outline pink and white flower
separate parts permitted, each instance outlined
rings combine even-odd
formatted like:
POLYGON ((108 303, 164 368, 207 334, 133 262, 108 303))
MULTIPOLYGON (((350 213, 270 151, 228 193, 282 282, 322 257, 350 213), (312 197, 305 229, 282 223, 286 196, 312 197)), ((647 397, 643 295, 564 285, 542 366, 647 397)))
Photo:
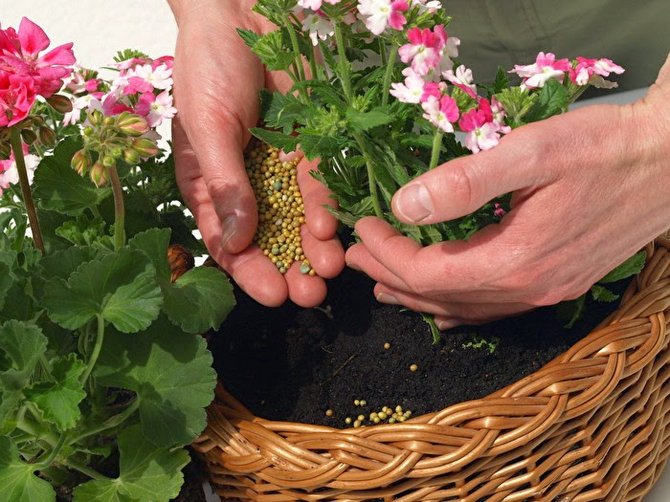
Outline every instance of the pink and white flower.
POLYGON ((583 86, 590 84, 600 88, 612 88, 618 85, 614 82, 607 81, 604 77, 608 77, 611 73, 620 74, 624 73, 624 68, 614 63, 612 60, 604 58, 598 59, 590 59, 579 56, 575 67, 570 72, 570 78, 576 85, 583 86))
POLYGON ((54 94, 62 87, 63 81, 72 71, 71 65, 75 64, 75 59, 72 49, 72 43, 64 44, 55 48, 40 57, 41 52, 49 47, 50 41, 45 32, 37 25, 23 16, 17 33, 12 27, 0 31, 0 71, 29 78, 33 81, 34 89, 37 94, 47 98, 54 94))
POLYGON ((422 103, 422 107, 425 113, 423 117, 444 132, 450 133, 454 131, 453 123, 457 122, 459 115, 459 109, 454 99, 445 95, 439 99, 434 96, 430 96, 422 103))
POLYGON ((467 68, 463 65, 460 65, 455 72, 451 69, 446 71, 442 74, 444 78, 476 100, 477 96, 476 86, 473 82, 473 77, 472 70, 467 68))
POLYGON ((492 110, 490 103, 487 99, 481 98, 478 107, 462 114, 459 122, 459 126, 463 132, 466 132, 465 143, 466 147, 474 153, 482 151, 488 150, 498 145, 501 135, 509 132, 510 128, 501 123, 494 121, 492 110))
POLYGON ((94 92, 89 94, 85 94, 77 97, 72 100, 72 110, 64 115, 63 122, 64 125, 72 125, 78 123, 80 120, 82 111, 102 110, 102 102, 103 92, 94 92))
POLYGON ((535 63, 530 65, 517 65, 508 73, 515 73, 523 79, 520 87, 524 89, 534 89, 543 87, 546 82, 551 79, 556 79, 562 82, 565 74, 571 70, 571 65, 567 58, 556 60, 555 55, 551 53, 540 52, 537 57, 535 63))
POLYGON ((150 127, 156 127, 162 124, 164 120, 172 119, 178 110, 173 105, 173 98, 168 91, 164 91, 156 96, 152 93, 144 94, 140 99, 140 103, 136 106, 135 111, 141 115, 145 116, 150 127))
POLYGON ((297 5, 305 9, 309 9, 315 12, 321 9, 322 5, 324 1, 329 4, 334 5, 338 4, 342 0, 298 0, 297 5))
MULTIPOLYGON (((0 195, 11 185, 19 183, 19 178, 15 160, 14 153, 12 152, 8 160, 0 160, 0 195)), ((29 182, 32 183, 34 172, 38 165, 40 160, 39 156, 28 154, 29 150, 27 145, 23 144, 22 146, 29 182)))
POLYGON ((309 36, 314 46, 319 45, 319 40, 324 41, 333 36, 334 34, 334 25, 330 19, 325 16, 319 11, 315 13, 306 15, 302 25, 303 30, 309 32, 309 36))
POLYGON ((445 46, 448 37, 442 25, 436 25, 433 31, 427 28, 422 29, 418 28, 412 28, 407 32, 407 36, 409 43, 401 46, 398 52, 403 63, 410 64, 417 75, 426 76, 439 65, 442 58, 442 51, 445 46))
POLYGON ((403 13, 409 9, 408 0, 358 0, 358 10, 361 15, 366 26, 374 35, 379 35, 385 31, 389 26, 393 29, 398 30, 402 30, 407 21, 403 13))
POLYGON ((411 7, 418 7, 418 12, 421 14, 426 13, 433 14, 442 8, 442 3, 438 0, 411 0, 411 7))
POLYGON ((128 85, 132 85, 131 81, 138 83, 140 81, 144 81, 155 89, 165 90, 172 87, 173 83, 172 74, 172 68, 169 68, 167 64, 162 64, 154 68, 152 64, 143 64, 128 69, 124 76, 127 79, 128 85))
POLYGON ((403 75, 406 77, 404 83, 393 83, 391 86, 390 94, 397 98, 400 102, 418 104, 424 94, 424 88, 425 84, 424 79, 417 74, 410 67, 403 69, 403 75))

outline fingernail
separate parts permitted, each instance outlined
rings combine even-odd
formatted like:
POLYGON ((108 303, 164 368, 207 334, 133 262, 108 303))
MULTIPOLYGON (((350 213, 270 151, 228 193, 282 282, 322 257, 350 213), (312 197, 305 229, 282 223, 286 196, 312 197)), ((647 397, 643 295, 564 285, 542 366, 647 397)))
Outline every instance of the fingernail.
POLYGON ((224 218, 222 222, 222 232, 221 245, 224 250, 227 250, 228 245, 237 233, 237 219, 235 215, 231 215, 224 218))
POLYGON ((436 321, 436 325, 437 327, 440 331, 444 331, 460 325, 463 323, 459 320, 455 319, 450 319, 448 320, 436 321))
POLYGON ((416 182, 403 187, 396 196, 396 208, 400 216, 407 220, 414 222, 419 222, 432 214, 433 210, 433 204, 428 190, 422 183, 416 182))
POLYGON ((396 305, 399 304, 398 300, 393 296, 389 294, 381 292, 377 294, 377 301, 381 303, 396 305))

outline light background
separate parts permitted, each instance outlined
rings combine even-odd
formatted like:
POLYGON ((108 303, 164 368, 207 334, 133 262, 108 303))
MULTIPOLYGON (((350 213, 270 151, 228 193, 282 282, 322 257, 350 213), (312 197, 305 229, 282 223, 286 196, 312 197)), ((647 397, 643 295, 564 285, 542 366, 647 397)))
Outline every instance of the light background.
MULTIPOLYGON (((96 68, 110 63, 117 50, 128 48, 138 49, 154 57, 173 54, 177 32, 177 28, 166 0, 0 0, 0 26, 4 28, 11 26, 17 28, 22 16, 26 16, 43 28, 52 40, 52 47, 67 42, 74 42, 74 51, 79 64, 86 67, 96 68)), ((670 502, 670 475, 666 471, 653 491, 645 498, 645 502, 670 502)), ((643 91, 614 95, 610 100, 618 101, 622 100, 629 101, 638 98, 643 91)), ((165 129, 160 132, 165 136, 169 133, 165 129)))

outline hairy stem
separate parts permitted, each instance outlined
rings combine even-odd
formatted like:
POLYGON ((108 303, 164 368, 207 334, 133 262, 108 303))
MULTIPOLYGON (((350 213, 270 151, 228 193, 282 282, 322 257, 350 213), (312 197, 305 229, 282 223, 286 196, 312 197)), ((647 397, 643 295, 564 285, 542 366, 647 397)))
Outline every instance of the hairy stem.
POLYGON ((375 215, 380 218, 383 218, 383 212, 379 200, 379 194, 373 164, 374 160, 367 149, 367 144, 364 137, 359 134, 353 134, 355 140, 360 148, 366 163, 367 175, 368 176, 369 190, 375 215))
POLYGON ((125 245, 125 214, 123 189, 119 178, 117 168, 114 166, 109 169, 110 178, 113 192, 115 214, 114 233, 114 240, 115 250, 117 251, 125 245))
POLYGON ((433 141, 431 153, 431 157, 429 167, 431 170, 436 167, 439 161, 439 157, 441 149, 443 136, 444 134, 440 129, 436 129, 433 139, 433 141))
POLYGON ((11 128, 10 137, 10 141, 16 164, 24 203, 26 208, 34 242, 36 247, 44 254, 45 251, 44 244, 35 204, 31 192, 20 135, 19 125, 11 128))
POLYGON ((84 384, 88 379, 95 365, 100 354, 104 339, 104 321, 101 315, 97 315, 97 330, 96 341, 93 350, 91 354, 85 371, 81 377, 81 383, 84 384))
POLYGON ((353 96, 351 82, 349 62, 346 56, 346 47, 341 27, 341 24, 336 22, 335 25, 335 32, 338 54, 339 75, 342 85, 344 93, 348 103, 351 103, 353 96))
POLYGON ((390 55, 389 55, 385 73, 383 82, 382 99, 382 106, 388 105, 389 93, 394 70, 398 52, 396 47, 394 46, 391 51, 390 55))

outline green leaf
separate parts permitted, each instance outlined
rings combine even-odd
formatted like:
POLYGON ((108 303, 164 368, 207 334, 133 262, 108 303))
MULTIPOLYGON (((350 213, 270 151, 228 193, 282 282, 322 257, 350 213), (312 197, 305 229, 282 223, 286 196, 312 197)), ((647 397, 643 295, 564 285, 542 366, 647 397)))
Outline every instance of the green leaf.
POLYGON ((507 72, 503 66, 499 66, 497 71, 493 85, 493 94, 500 92, 509 87, 510 84, 509 79, 507 72))
POLYGON ((157 446, 167 447, 188 444, 199 435, 206 425, 205 407, 211 402, 217 377, 211 366, 213 358, 206 348, 206 342, 202 336, 182 333, 162 316, 139 336, 111 332, 106 335, 100 358, 94 371, 98 384, 111 387, 120 387, 136 392, 140 401, 139 412, 144 435, 157 446))
POLYGON ((162 302, 162 295, 156 280, 154 267, 145 254, 139 251, 124 248, 117 252, 85 263, 72 273, 67 281, 59 278, 50 279, 46 284, 43 302, 51 319, 62 327, 69 329, 77 329, 98 315, 110 322, 120 331, 128 333, 136 332, 146 328, 157 318, 162 302))
POLYGON ((349 109, 346 114, 346 119, 349 125, 355 130, 361 132, 365 132, 377 127, 391 123, 394 119, 393 116, 378 109, 367 112, 361 112, 351 109, 349 109))
POLYGON ((259 58, 269 71, 285 71, 290 67, 294 60, 294 56, 290 48, 284 44, 281 29, 261 35, 251 48, 251 49, 259 58))
POLYGON ((299 131, 299 140, 300 148, 308 159, 311 160, 318 157, 331 157, 336 155, 342 150, 342 146, 339 140, 332 136, 308 132, 302 132, 307 129, 302 127, 299 131))
POLYGON ((591 287, 590 291, 592 296, 594 300, 601 302, 609 303, 616 301, 619 297, 619 295, 602 286, 596 284, 591 287))
POLYGON ((74 502, 124 502, 139 501, 166 502, 177 497, 183 482, 183 475, 181 471, 189 462, 188 453, 183 449, 172 451, 166 448, 157 448, 144 437, 139 427, 132 427, 119 434, 120 473, 119 478, 90 481, 79 486, 74 491, 74 502))
POLYGON ((34 195, 40 207, 47 210, 51 210, 72 215, 78 215, 85 209, 96 205, 112 192, 108 189, 98 189, 86 178, 81 177, 71 168, 70 163, 73 154, 82 147, 81 143, 74 139, 68 139, 63 141, 56 147, 53 156, 44 157, 36 170, 34 180, 34 195))
POLYGON ((81 415, 79 404, 87 396, 80 379, 87 366, 72 353, 67 356, 54 359, 51 365, 51 372, 52 380, 48 382, 42 382, 34 385, 29 389, 25 391, 26 396, 41 410, 43 418, 47 421, 55 424, 61 432, 75 427, 81 415))
POLYGON ((25 463, 20 460, 17 448, 9 437, 0 436, 0 499, 4 502, 50 502, 56 500, 56 494, 50 483, 35 475, 35 466, 25 463))
POLYGON ((6 296, 14 282, 13 277, 10 272, 10 268, 7 264, 0 261, 0 311, 3 309, 5 301, 6 296))
POLYGON ((559 318, 565 323, 564 327, 569 329, 573 327, 577 321, 581 318, 585 305, 586 295, 582 295, 576 299, 562 302, 554 306, 556 312, 559 318))
POLYGON ((253 31, 240 28, 237 28, 237 32, 242 39, 249 48, 253 48, 258 41, 260 36, 253 31))
POLYGON ((143 251, 152 261, 157 273, 157 278, 165 299, 163 309, 171 321, 187 332, 199 334, 211 329, 217 329, 235 304, 235 300, 232 287, 224 273, 213 267, 200 267, 190 270, 180 277, 175 283, 171 283, 171 272, 167 256, 167 251, 170 238, 170 231, 166 229, 153 229, 137 235, 129 241, 129 247, 143 251))
POLYGON ((646 251, 640 251, 628 259, 611 271, 597 283, 612 283, 637 274, 643 269, 646 261, 646 251))
POLYGON ((39 327, 32 323, 14 320, 9 320, 0 326, 0 382, 5 389, 14 390, 21 390, 28 384, 31 375, 41 357, 45 352, 48 340, 39 327))
POLYGON ((561 83, 554 79, 549 79, 538 93, 538 99, 525 117, 526 122, 532 122, 545 119, 560 113, 567 108, 569 97, 568 91, 561 83))
POLYGON ((305 105, 296 98, 290 94, 284 95, 278 92, 270 93, 265 93, 263 103, 265 109, 263 118, 267 126, 273 129, 281 129, 284 134, 289 135, 293 131, 295 124, 303 124, 307 121, 308 112, 310 107, 305 105))
POLYGON ((280 149, 287 153, 295 150, 298 143, 298 138, 276 131, 272 131, 261 128, 251 128, 250 130, 251 134, 263 142, 269 145, 280 149))

